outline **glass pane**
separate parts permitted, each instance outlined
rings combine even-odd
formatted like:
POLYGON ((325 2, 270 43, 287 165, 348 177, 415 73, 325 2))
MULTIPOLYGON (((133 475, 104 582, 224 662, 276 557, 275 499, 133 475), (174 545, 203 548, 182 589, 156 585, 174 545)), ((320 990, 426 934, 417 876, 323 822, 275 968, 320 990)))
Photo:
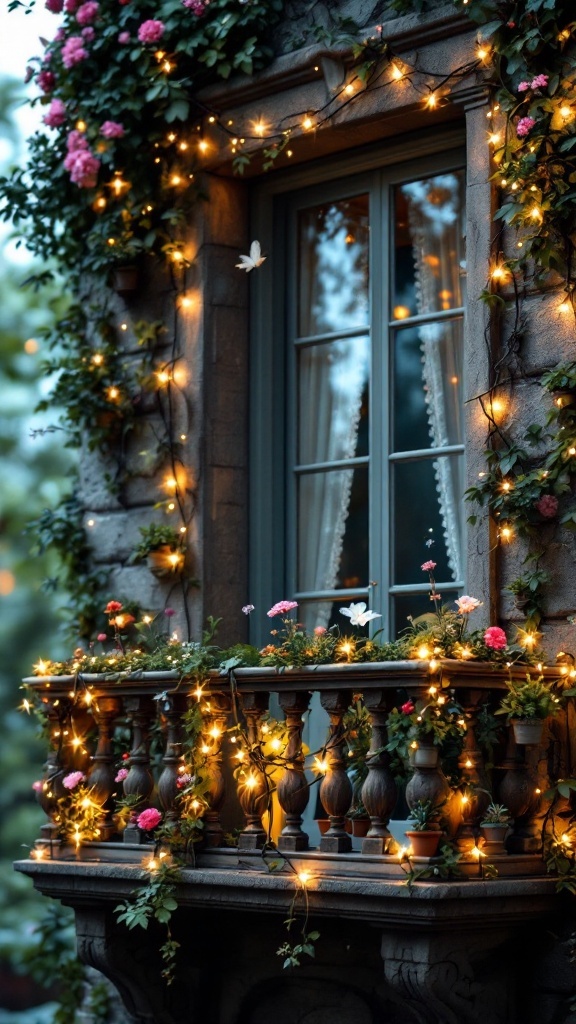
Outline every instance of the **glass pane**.
POLYGON ((402 585, 426 582, 427 578, 421 569, 421 564, 430 559, 436 562, 435 578, 440 583, 463 578, 463 555, 462 551, 463 519, 464 461, 462 456, 446 456, 437 459, 417 460, 395 464, 392 469, 392 503, 393 585, 402 585))
MULTIPOLYGON (((434 603, 430 601, 429 594, 414 594, 412 595, 395 595, 392 599, 392 630, 391 635, 394 639, 409 626, 408 616, 416 617, 434 611, 434 603)), ((442 605, 447 605, 454 610, 454 602, 458 595, 457 591, 442 592, 442 605)))
POLYGON ((326 344, 302 348, 298 354, 298 389, 299 429, 298 462, 304 464, 332 461, 368 454, 368 385, 370 358, 369 340, 367 336, 350 339, 342 339, 326 344))
POLYGON ((368 582, 368 477, 367 466, 351 470, 335 470, 319 473, 302 474, 298 482, 298 550, 297 587, 299 591, 312 592, 342 588, 366 587, 368 582))
POLYGON ((463 287, 465 268, 463 225, 464 171, 455 171, 398 186, 395 191, 394 270, 392 319, 401 319, 411 316, 455 308, 464 305, 463 287))
POLYGON ((298 249, 297 264, 299 271, 298 302, 298 336, 305 337, 367 325, 369 312, 368 291, 368 269, 369 239, 368 216, 369 206, 367 194, 356 197, 320 205, 301 211, 298 220, 298 249))
POLYGON ((462 374, 463 319, 459 317, 452 320, 432 323, 418 327, 405 328, 394 332, 393 367, 393 451, 403 451, 463 443, 462 374))

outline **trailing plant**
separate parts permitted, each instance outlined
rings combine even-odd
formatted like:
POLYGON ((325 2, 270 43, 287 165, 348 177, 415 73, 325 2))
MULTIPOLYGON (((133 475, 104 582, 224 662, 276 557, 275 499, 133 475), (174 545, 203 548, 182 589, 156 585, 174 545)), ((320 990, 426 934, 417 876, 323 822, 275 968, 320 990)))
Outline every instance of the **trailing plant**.
POLYGON ((547 684, 541 676, 536 679, 527 674, 525 683, 508 682, 508 693, 502 698, 499 709, 494 714, 506 714, 508 721, 515 719, 544 719, 557 713, 560 709, 560 697, 555 694, 551 685, 547 684))
POLYGON ((152 858, 153 865, 148 865, 148 879, 147 884, 138 889, 131 898, 117 905, 115 909, 116 918, 119 923, 124 923, 129 930, 139 927, 146 930, 153 920, 166 927, 166 939, 159 949, 163 965, 161 975, 168 986, 174 981, 175 961, 179 943, 172 939, 170 927, 171 918, 178 905, 175 895, 177 887, 181 880, 180 866, 168 858, 156 859, 152 858))

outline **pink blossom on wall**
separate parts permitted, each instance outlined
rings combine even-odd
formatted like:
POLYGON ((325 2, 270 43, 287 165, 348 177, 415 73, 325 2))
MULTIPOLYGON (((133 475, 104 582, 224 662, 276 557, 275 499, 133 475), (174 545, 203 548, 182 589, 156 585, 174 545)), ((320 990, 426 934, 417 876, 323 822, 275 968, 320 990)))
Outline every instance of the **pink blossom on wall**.
POLYGON ((519 120, 517 126, 517 133, 518 137, 524 137, 528 135, 534 126, 536 122, 534 118, 527 116, 519 120))
POLYGON ((120 138, 124 136, 125 132, 124 126, 118 122, 106 121, 100 126, 100 132, 104 137, 109 139, 114 138, 120 138))
POLYGON ((162 21, 150 19, 141 24, 138 30, 138 38, 141 43, 155 43, 159 41, 164 33, 165 27, 162 21))
POLYGON ((88 53, 83 46, 84 41, 81 36, 70 36, 63 45, 62 50, 62 60, 65 68, 69 69, 86 59, 88 57, 88 53))
POLYGON ((51 101, 48 111, 43 118, 43 122, 49 127, 54 128, 59 127, 66 121, 66 107, 63 101, 57 98, 56 98, 51 101))

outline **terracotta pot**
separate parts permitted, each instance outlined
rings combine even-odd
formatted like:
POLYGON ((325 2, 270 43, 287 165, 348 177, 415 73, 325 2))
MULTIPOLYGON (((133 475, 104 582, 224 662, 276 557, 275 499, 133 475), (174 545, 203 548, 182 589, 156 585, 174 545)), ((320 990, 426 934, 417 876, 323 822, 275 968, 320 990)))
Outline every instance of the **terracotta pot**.
POLYGON ((443 832, 440 830, 436 831, 406 831, 406 835, 410 842, 412 849, 412 854, 416 857, 432 857, 436 855, 443 832))
POLYGON ((328 830, 330 826, 330 821, 329 817, 324 819, 316 819, 317 824, 320 831, 321 835, 324 835, 328 830))
POLYGON ((351 827, 351 835, 358 837, 365 837, 369 831, 370 823, 370 818, 353 818, 349 819, 351 827))
POLYGON ((523 745, 537 745, 541 742, 543 729, 543 720, 539 719, 513 719, 512 722, 516 743, 523 745))

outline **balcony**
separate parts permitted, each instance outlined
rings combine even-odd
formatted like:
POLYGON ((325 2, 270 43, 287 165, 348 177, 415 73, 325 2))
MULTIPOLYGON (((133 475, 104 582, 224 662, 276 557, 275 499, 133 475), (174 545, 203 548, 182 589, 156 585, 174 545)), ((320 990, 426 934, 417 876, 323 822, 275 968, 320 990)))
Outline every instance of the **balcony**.
MULTIPOLYGON (((40 699, 50 725, 51 745, 40 801, 48 817, 29 859, 16 864, 42 892, 75 908, 80 956, 114 980, 134 1021, 183 1023, 211 969, 201 935, 210 935, 222 954, 220 969, 230 985, 236 984, 250 957, 239 953, 230 936, 241 934, 244 942, 256 943, 268 974, 279 973, 275 950, 286 938, 283 922, 295 896, 297 921, 306 908, 321 934, 316 955, 325 975, 339 976, 343 954, 337 939, 342 930, 372 964, 368 989, 379 961, 386 1021, 473 1021, 488 997, 503 1007, 483 1018, 491 1023, 515 1021, 516 979, 513 971, 505 978, 493 958, 510 943, 523 943, 525 935, 542 935, 541 922, 556 926, 561 909, 541 858, 541 793, 546 784, 542 747, 517 745, 510 727, 489 773, 478 737, 480 715, 497 705, 509 679, 524 680, 526 668, 501 669, 482 663, 443 660, 433 673, 422 661, 332 665, 284 670, 245 668, 192 683, 168 672, 106 677, 99 675, 36 677, 26 681, 40 699), (119 834, 116 802, 118 765, 126 764, 123 792, 141 809, 153 803, 161 807, 165 823, 177 823, 182 807, 182 780, 191 756, 186 748, 186 715, 202 706, 199 741, 206 786, 201 808, 202 838, 189 852, 178 883, 174 928, 190 962, 192 948, 200 966, 166 993, 159 977, 152 932, 129 931, 115 920, 114 908, 151 877, 158 849, 132 820, 119 834), (463 707, 466 727, 458 763, 461 785, 451 788, 441 765, 415 766, 405 794, 409 807, 421 798, 445 802, 446 831, 460 855, 455 877, 443 878, 442 859, 415 858, 398 849, 387 827, 399 797, 386 745, 388 714, 403 701, 426 701, 431 685, 451 694, 463 707), (365 838, 352 838, 345 826, 354 795, 347 762, 348 736, 344 716, 360 692, 372 729, 361 798, 371 820, 365 838), (67 793, 61 781, 73 771, 83 772, 96 812, 97 839, 86 840, 81 828, 62 840, 59 801, 67 793), (505 846, 493 847, 485 858, 478 843, 478 827, 491 796, 508 807, 514 819, 505 846), (307 753, 303 743, 304 720, 314 693, 327 714, 329 724, 324 749, 307 753), (324 835, 302 827, 306 809, 318 792, 330 822, 324 835), (282 746, 277 756, 267 741, 270 700, 284 715, 282 746), (483 997, 474 991, 473 977, 489 957, 494 962, 483 997), (465 980, 467 1016, 459 987, 450 983, 450 963, 465 980), (424 878, 407 887, 408 872, 424 878), (321 775, 309 768, 320 761, 321 775)), ((232 1022, 219 995, 204 1024, 232 1022)), ((545 740, 548 759, 561 746, 552 725, 545 740)), ((545 668, 544 677, 555 678, 558 672, 545 668)))

